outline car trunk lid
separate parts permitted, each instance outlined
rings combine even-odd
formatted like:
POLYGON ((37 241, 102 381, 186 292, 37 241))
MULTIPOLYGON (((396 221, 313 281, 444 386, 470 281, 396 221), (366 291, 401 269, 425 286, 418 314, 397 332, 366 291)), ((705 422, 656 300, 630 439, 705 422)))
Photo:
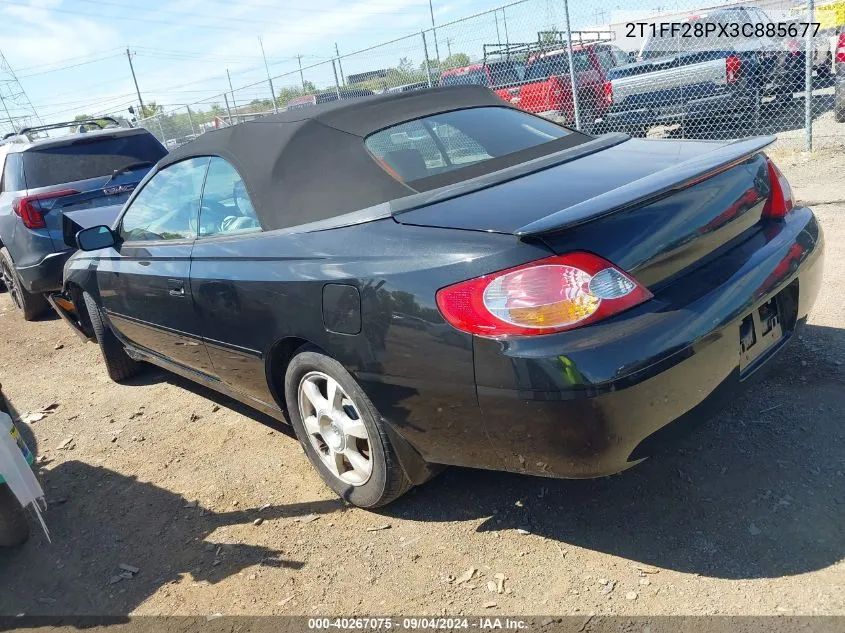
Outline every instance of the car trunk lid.
POLYGON ((726 143, 695 141, 666 142, 634 139, 562 164, 526 175, 500 187, 489 187, 447 200, 394 215, 400 223, 512 234, 524 240, 544 242, 556 254, 580 249, 593 251, 632 273, 646 286, 664 281, 697 262, 708 259, 759 223, 769 186, 765 159, 757 153, 774 139, 768 138, 726 143))

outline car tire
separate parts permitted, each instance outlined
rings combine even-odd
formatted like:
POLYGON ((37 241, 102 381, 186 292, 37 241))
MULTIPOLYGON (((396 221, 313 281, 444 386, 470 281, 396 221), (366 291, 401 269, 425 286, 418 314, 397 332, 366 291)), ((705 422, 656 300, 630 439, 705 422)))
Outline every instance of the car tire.
POLYGON ((312 348, 306 347, 293 358, 287 369, 285 379, 285 396, 289 419, 304 451, 327 485, 350 504, 364 508, 375 508, 389 504, 409 490, 412 486, 401 465, 385 431, 385 423, 378 411, 355 380, 340 363, 312 348), (339 393, 333 406, 328 400, 330 380, 335 382, 334 393, 339 393), (312 397, 323 403, 318 412, 312 397), (369 467, 369 477, 364 478, 369 467))
POLYGON ((13 304, 17 309, 21 310, 26 321, 34 321, 45 312, 49 304, 43 295, 27 291, 23 286, 12 259, 7 248, 3 247, 0 251, 0 279, 8 291, 13 304))
POLYGON ((29 536, 29 526, 24 509, 20 504, 7 484, 0 484, 0 547, 16 547, 26 542, 29 536))
POLYGON ((83 298, 90 322, 101 351, 110 378, 116 382, 121 382, 138 373, 140 363, 129 357, 123 345, 104 321, 99 308, 89 293, 83 291, 83 298))

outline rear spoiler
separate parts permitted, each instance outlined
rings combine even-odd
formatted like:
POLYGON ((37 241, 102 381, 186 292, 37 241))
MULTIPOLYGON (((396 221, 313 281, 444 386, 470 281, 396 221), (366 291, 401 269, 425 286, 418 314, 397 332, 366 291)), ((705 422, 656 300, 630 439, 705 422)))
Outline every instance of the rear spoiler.
POLYGON ((641 206, 674 192, 685 188, 744 161, 776 140, 773 135, 736 141, 675 165, 551 214, 519 228, 514 234, 521 238, 567 229, 635 206, 641 206))

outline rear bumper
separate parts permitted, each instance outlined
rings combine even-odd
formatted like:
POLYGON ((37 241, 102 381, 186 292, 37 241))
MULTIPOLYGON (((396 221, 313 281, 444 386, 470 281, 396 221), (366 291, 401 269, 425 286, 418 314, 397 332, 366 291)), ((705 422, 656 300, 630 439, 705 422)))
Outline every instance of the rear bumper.
POLYGON ((652 301, 604 323, 561 334, 505 342, 482 339, 475 340, 475 367, 478 386, 478 398, 489 439, 498 453, 498 462, 472 465, 548 476, 583 478, 603 476, 619 472, 654 453, 664 441, 717 414, 760 376, 791 339, 812 306, 821 283, 823 252, 822 232, 809 209, 796 209, 788 220, 768 228, 730 252, 730 262, 742 264, 728 273, 724 261, 716 260, 657 293, 652 301), (739 330, 743 318, 777 295, 782 296, 784 337, 741 372, 739 330))
POLYGON ((75 251, 68 250, 58 253, 52 253, 46 256, 37 264, 30 266, 17 268, 24 287, 29 293, 46 293, 60 290, 62 286, 64 264, 75 251))
POLYGON ((726 93, 678 103, 631 109, 612 109, 605 114, 602 121, 603 126, 610 130, 645 128, 658 125, 669 125, 697 120, 722 119, 744 116, 751 109, 755 107, 755 96, 750 93, 737 94, 733 93, 726 93))

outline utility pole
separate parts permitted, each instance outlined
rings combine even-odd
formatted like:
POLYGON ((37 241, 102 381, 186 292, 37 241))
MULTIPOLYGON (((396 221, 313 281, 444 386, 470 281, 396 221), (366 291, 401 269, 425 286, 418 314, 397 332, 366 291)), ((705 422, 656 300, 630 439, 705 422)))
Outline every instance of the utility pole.
POLYGON ((186 105, 186 109, 187 111, 188 117, 192 132, 193 135, 196 135, 196 130, 194 124, 191 110, 189 105, 186 105))
POLYGON ((262 38, 259 36, 258 38, 267 75, 269 86, 271 93, 271 100, 274 113, 278 113, 275 93, 267 61, 265 52, 263 46, 262 38))
POLYGON ((433 0, 429 0, 430 14, 431 18, 432 30, 433 35, 438 68, 437 71, 439 77, 441 70, 441 61, 439 53, 439 49, 435 27, 435 22, 433 10, 433 0))
POLYGON ((452 39, 451 38, 447 38, 446 40, 448 56, 450 58, 452 57, 451 48, 452 39))
POLYGON ((230 74, 228 68, 226 70, 232 97, 232 105, 235 110, 236 120, 237 124, 241 122, 236 103, 235 96, 231 80, 230 74))
POLYGON ((129 48, 126 48, 126 54, 128 59, 133 80, 136 89, 136 93, 141 107, 140 118, 144 118, 145 114, 145 109, 139 88, 132 60, 131 54, 129 48))
POLYGON ((297 55, 298 62, 299 66, 299 70, 301 78, 301 82, 303 93, 305 90, 305 83, 303 71, 302 66, 301 55, 297 55))
POLYGON ((227 111, 229 115, 229 126, 234 125, 232 114, 229 104, 228 98, 226 93, 223 94, 227 111))
POLYGON ((421 34, 424 52, 424 62, 427 78, 429 88, 433 87, 429 57, 426 37, 424 29, 421 34))
POLYGON ((332 60, 332 64, 333 70, 336 89, 336 94, 339 101, 341 98, 340 85, 338 81, 337 69, 334 58, 332 60))
POLYGON ((337 43, 335 41, 335 48, 340 75, 341 84, 345 87, 345 79, 343 71, 340 57, 337 43))

